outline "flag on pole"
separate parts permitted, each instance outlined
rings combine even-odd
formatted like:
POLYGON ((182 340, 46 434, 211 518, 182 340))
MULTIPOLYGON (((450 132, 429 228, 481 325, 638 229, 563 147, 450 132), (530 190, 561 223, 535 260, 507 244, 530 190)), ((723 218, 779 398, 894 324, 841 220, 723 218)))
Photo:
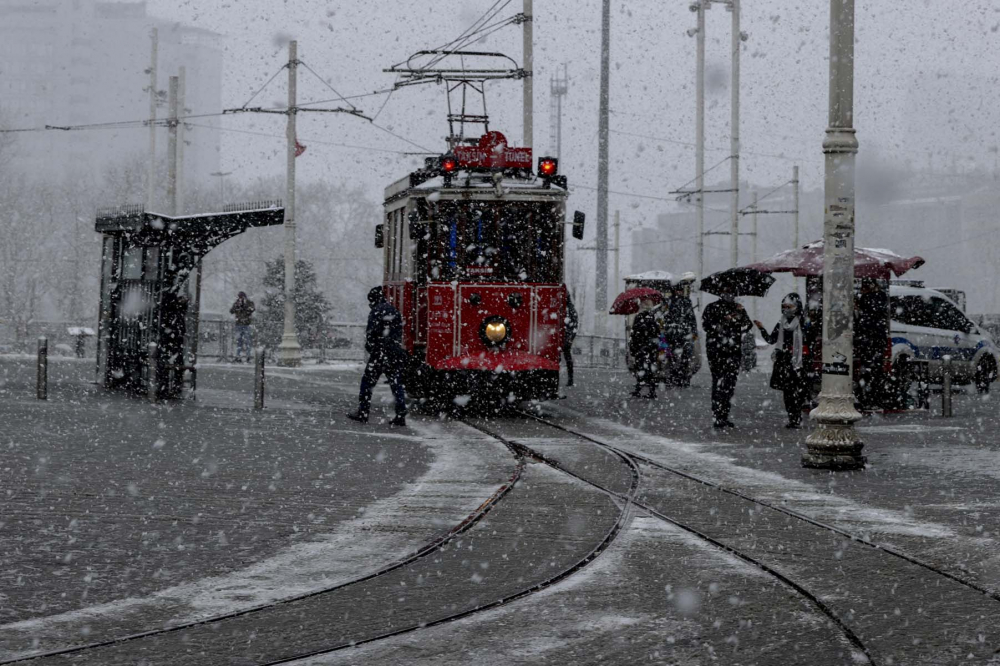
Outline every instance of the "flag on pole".
POLYGON ((307 147, 299 142, 296 137, 295 144, 295 157, 299 157, 305 152, 307 147))

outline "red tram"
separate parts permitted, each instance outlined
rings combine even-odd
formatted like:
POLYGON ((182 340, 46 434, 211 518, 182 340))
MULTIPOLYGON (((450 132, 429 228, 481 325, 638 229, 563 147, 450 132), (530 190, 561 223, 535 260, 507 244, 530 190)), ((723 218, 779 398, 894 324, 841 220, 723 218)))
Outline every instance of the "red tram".
MULTIPOLYGON (((424 168, 409 174, 385 189, 384 222, 376 227, 376 246, 384 249, 384 288, 387 297, 402 313, 404 322, 403 343, 412 357, 406 385, 409 393, 424 400, 466 402, 474 397, 508 402, 556 397, 558 390, 560 357, 566 312, 566 288, 563 282, 567 185, 554 158, 539 158, 537 172, 533 172, 531 148, 510 148, 501 132, 486 132, 475 145, 456 146, 447 154, 426 160, 424 168)), ((583 213, 574 214, 573 237, 583 237, 583 213)))

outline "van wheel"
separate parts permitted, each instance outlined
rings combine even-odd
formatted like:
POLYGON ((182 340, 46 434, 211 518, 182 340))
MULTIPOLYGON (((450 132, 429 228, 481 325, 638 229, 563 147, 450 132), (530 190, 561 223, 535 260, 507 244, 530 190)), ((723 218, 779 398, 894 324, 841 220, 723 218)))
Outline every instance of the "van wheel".
POLYGON ((997 379, 997 370, 995 361, 990 358, 983 358, 977 365, 975 373, 975 385, 978 393, 985 394, 989 392, 990 384, 997 379))

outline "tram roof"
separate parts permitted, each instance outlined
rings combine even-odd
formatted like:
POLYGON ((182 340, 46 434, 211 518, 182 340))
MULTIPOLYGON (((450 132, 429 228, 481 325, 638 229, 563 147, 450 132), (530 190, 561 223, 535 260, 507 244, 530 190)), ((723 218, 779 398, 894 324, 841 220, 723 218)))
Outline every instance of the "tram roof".
POLYGON ((509 193, 513 199, 522 200, 548 201, 564 199, 568 196, 568 191, 554 184, 547 187, 543 179, 535 177, 528 179, 506 175, 498 182, 504 192, 503 196, 497 197, 496 186, 492 173, 460 172, 451 177, 451 183, 446 186, 444 176, 436 176, 422 181, 411 174, 397 181, 385 189, 385 202, 389 203, 405 196, 426 196, 436 192, 447 200, 473 197, 494 201, 503 200, 509 193))

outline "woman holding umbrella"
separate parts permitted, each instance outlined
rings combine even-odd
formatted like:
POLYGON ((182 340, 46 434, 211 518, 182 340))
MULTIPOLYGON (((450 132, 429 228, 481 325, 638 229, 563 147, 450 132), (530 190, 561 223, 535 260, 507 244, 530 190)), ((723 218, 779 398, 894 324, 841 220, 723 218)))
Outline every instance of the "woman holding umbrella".
POLYGON ((803 306, 800 296, 796 293, 790 293, 783 298, 781 306, 782 314, 781 319, 769 334, 760 321, 754 321, 765 341, 769 344, 775 345, 774 364, 770 380, 770 388, 784 392, 784 403, 788 416, 787 428, 797 429, 801 426, 802 408, 806 392, 806 380, 803 370, 803 341, 805 324, 803 306))

